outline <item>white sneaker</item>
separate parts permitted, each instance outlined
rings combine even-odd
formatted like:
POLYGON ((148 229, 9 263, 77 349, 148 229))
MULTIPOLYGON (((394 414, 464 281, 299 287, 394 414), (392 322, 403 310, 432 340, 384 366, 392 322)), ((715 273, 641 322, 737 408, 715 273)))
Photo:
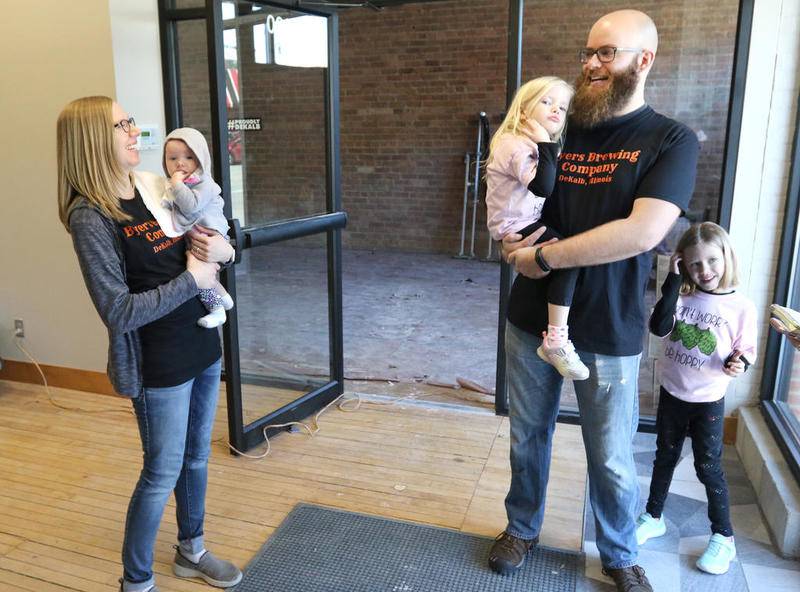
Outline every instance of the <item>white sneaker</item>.
POLYGON ((554 366, 559 373, 564 377, 573 380, 584 380, 588 378, 590 374, 589 370, 579 358, 571 341, 567 341, 566 345, 562 347, 546 347, 544 343, 536 350, 540 358, 554 366))
POLYGON ((649 539, 663 536, 666 532, 666 525, 663 516, 660 518, 655 518, 645 511, 637 518, 636 536, 638 545, 641 546, 649 539))
POLYGON ((726 573, 729 569, 730 563, 736 556, 735 542, 720 534, 716 533, 711 536, 705 551, 701 557, 697 560, 696 565, 700 570, 708 573, 718 575, 726 573))
POLYGON ((216 306, 208 314, 200 318, 197 322, 198 325, 204 328, 215 328, 224 324, 226 320, 226 314, 223 306, 216 306))

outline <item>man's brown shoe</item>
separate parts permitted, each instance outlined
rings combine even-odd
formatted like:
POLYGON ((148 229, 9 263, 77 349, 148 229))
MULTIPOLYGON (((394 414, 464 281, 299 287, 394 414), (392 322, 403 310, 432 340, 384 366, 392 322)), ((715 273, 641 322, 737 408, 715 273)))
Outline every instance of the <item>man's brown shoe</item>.
POLYGON ((501 575, 508 575, 516 571, 523 565, 527 555, 538 543, 538 537, 531 540, 522 539, 503 531, 496 539, 489 553, 489 565, 492 570, 501 575))
POLYGON ((637 565, 624 568, 614 569, 603 568, 602 573, 612 578, 616 584, 618 592, 653 592, 653 589, 648 580, 643 569, 637 565))

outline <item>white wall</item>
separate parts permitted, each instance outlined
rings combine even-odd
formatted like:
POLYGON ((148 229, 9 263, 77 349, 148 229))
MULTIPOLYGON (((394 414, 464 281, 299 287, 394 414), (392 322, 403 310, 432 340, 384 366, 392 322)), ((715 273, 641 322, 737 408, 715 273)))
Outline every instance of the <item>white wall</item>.
MULTIPOLYGON (((763 356, 768 328, 768 307, 773 297, 791 155, 791 145, 800 79, 800 0, 759 0, 755 5, 753 29, 748 65, 746 92, 731 225, 731 235, 741 268, 742 291, 752 298, 760 314, 760 352, 763 356)), ((742 404, 755 404, 759 398, 762 364, 758 362, 752 371, 734 381, 727 397, 727 415, 742 404)))
POLYGON ((56 118, 65 104, 78 97, 95 94, 114 95, 114 79, 108 0, 82 0, 79 11, 73 2, 59 0, 39 0, 35 2, 4 2, 0 27, 0 69, 3 79, 0 95, 0 177, 2 184, 0 227, 0 259, 2 266, 0 285, 0 357, 21 360, 26 359, 14 346, 11 337, 14 317, 25 320, 26 345, 45 364, 103 371, 106 361, 107 335, 86 293, 69 237, 57 217, 56 144, 56 118))
MULTIPOLYGON (((160 140, 163 141, 165 127, 158 15, 156 0, 109 0, 114 66, 116 81, 116 97, 119 103, 134 116, 140 125, 154 124, 158 126, 160 140)), ((141 151, 142 160, 139 169, 162 173, 161 150, 141 151)))

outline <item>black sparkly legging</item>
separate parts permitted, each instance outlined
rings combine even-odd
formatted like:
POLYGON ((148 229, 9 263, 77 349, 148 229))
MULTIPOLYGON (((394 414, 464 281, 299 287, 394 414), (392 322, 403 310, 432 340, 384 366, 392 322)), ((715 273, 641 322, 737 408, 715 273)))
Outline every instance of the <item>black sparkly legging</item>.
POLYGON ((712 532, 727 536, 733 535, 730 517, 728 490, 721 464, 723 438, 724 399, 708 403, 693 403, 682 401, 661 387, 657 417, 657 448, 646 511, 656 519, 661 516, 675 467, 680 459, 680 455, 684 440, 687 435, 691 438, 695 469, 698 477, 705 487, 708 500, 708 514, 712 532))

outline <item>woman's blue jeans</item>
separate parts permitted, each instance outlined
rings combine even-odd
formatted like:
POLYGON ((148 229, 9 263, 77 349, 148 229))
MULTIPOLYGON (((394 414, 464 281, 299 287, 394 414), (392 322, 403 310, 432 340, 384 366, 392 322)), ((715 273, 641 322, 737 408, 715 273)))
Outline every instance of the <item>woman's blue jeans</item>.
MULTIPOLYGON (((635 565, 637 561, 637 544, 635 534, 635 521, 639 503, 639 488, 633 454, 632 441, 638 425, 638 374, 640 355, 624 357, 602 355, 578 351, 579 356, 590 371, 590 379, 574 382, 580 414, 582 432, 588 465, 590 501, 595 515, 598 547, 603 567, 615 569, 635 565)), ((539 535, 544 517, 545 497, 549 475, 552 441, 558 410, 563 379, 553 367, 539 358, 536 351, 543 340, 508 323, 506 327, 507 382, 509 390, 509 414, 511 433, 511 485, 505 501, 508 519, 507 532, 528 541, 539 535)))
POLYGON ((175 497, 179 540, 196 552, 203 550, 203 533, 208 460, 220 381, 221 360, 218 360, 195 378, 177 386, 161 388, 145 388, 140 396, 133 400, 143 451, 143 467, 128 508, 122 554, 125 581, 133 583, 141 583, 143 590, 153 583, 153 554, 157 533, 169 495, 174 491, 175 497))

